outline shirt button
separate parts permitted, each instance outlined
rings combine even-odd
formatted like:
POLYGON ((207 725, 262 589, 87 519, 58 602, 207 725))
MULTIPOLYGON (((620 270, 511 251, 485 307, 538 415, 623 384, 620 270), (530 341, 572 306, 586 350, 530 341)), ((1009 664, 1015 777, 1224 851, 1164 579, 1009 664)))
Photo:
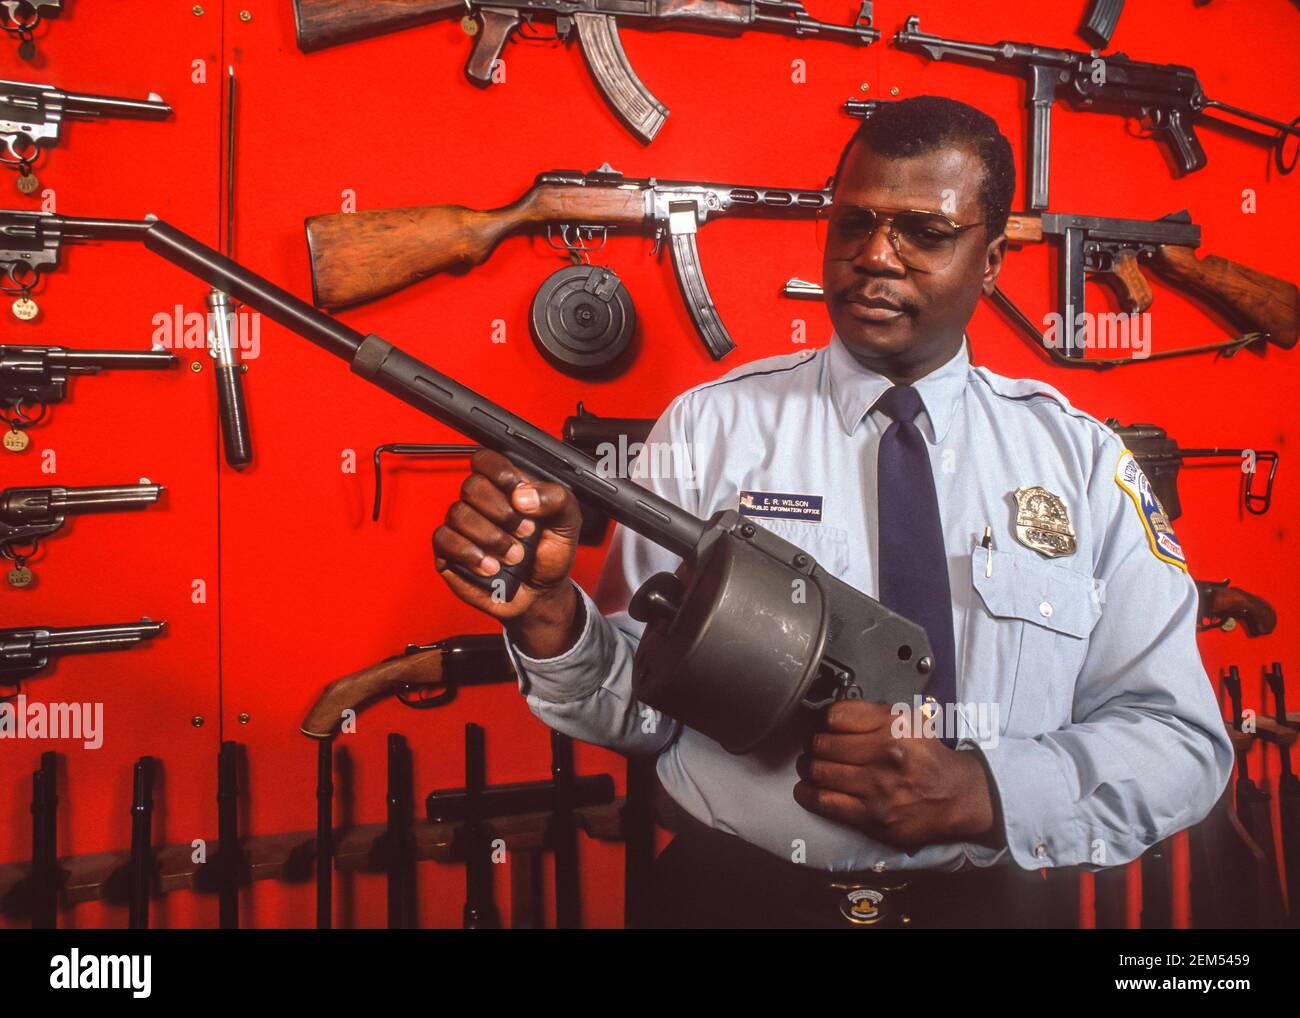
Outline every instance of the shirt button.
POLYGON ((1042 601, 1039 606, 1039 611, 1042 616, 1049 619, 1053 613, 1053 607, 1048 601, 1042 601))
POLYGON ((1047 857, 1048 851, 1046 844, 1042 841, 1038 841, 1034 846, 1033 850, 1034 856, 1040 859, 1047 857))

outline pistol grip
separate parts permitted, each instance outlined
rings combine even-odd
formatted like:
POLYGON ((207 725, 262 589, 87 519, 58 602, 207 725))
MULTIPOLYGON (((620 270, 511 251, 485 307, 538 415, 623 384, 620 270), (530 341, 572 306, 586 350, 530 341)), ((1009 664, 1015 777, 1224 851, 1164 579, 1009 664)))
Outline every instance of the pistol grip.
POLYGON ((520 17, 518 11, 494 8, 482 8, 479 13, 479 31, 465 69, 468 77, 472 82, 483 87, 491 85, 493 71, 508 38, 519 25, 520 17))
POLYGON ((577 28, 580 47, 596 85, 621 121, 643 142, 648 143, 657 135, 669 112, 648 89, 633 70, 621 45, 617 24, 613 16, 593 13, 576 13, 572 16, 577 28))
POLYGON ((1131 251, 1124 251, 1114 257, 1107 279, 1120 297, 1126 313, 1139 313, 1147 311, 1153 303, 1154 298, 1149 284, 1139 269, 1137 258, 1131 251))
POLYGON ((502 561, 500 571, 490 576, 484 576, 455 563, 449 565, 450 570, 468 582, 494 595, 503 603, 511 601, 524 580, 531 575, 537 546, 541 535, 541 527, 539 523, 532 533, 526 538, 516 538, 524 548, 524 558, 518 563, 509 566, 502 561))
POLYGON ((1186 118, 1182 110, 1168 110, 1159 121, 1160 126, 1168 138, 1173 148, 1175 158, 1181 175, 1201 169, 1206 165, 1207 158, 1190 122, 1186 118))

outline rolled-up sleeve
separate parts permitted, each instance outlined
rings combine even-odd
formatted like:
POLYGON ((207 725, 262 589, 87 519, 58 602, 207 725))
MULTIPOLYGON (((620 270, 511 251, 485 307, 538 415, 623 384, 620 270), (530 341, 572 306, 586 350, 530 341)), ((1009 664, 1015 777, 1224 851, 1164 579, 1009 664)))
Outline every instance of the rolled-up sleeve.
MULTIPOLYGON (((626 612, 633 593, 654 573, 676 570, 682 559, 620 524, 615 529, 594 598, 575 583, 587 618, 575 646, 555 658, 535 659, 523 654, 505 635, 506 648, 520 678, 520 688, 534 714, 548 726, 581 740, 627 753, 658 753, 676 737, 679 724, 635 699, 632 684, 633 660, 645 625, 626 612)), ((655 425, 629 471, 632 479, 686 510, 696 512, 697 490, 691 457, 688 397, 675 399, 655 425), (654 450, 666 450, 669 455, 656 455, 654 450)))
POLYGON ((1102 609, 1074 688, 1071 724, 1031 738, 1004 738, 993 748, 981 748, 999 796, 1008 850, 1016 863, 1026 869, 1071 865, 1095 868, 1128 863, 1160 840, 1203 819, 1217 801, 1232 773, 1233 752, 1212 687, 1200 658, 1195 635, 1199 612, 1196 586, 1185 569, 1158 556, 1142 511, 1115 478, 1124 447, 1117 438, 1103 442, 1089 489, 1090 508, 1100 530, 1095 564, 1102 609))

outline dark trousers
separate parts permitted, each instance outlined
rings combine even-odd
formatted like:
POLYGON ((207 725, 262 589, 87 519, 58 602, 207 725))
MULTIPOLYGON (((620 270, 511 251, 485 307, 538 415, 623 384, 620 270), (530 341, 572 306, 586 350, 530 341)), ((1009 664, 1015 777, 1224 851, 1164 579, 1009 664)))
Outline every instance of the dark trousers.
POLYGON ((835 873, 790 863, 728 834, 691 823, 655 860, 648 900, 648 924, 651 928, 768 929, 900 929, 1075 928, 1078 922, 1078 882, 1075 870, 1025 871, 1013 865, 970 869, 949 873, 935 871, 835 873))

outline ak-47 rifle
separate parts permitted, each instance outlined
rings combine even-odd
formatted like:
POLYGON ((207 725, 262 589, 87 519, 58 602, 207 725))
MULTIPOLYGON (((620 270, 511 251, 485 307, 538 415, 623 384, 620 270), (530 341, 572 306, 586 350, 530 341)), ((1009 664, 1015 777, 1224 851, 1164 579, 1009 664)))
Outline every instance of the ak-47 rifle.
POLYGON ((1109 45, 1111 37, 1123 11, 1125 0, 1090 0, 1083 23, 1078 30, 1079 34, 1092 45, 1102 47, 1109 45))
POLYGON ((814 20, 799 0, 651 0, 632 3, 621 0, 343 0, 293 0, 298 44, 304 53, 456 17, 475 43, 464 71, 471 82, 484 88, 494 83, 503 46, 517 31, 522 39, 548 38, 568 42, 575 33, 595 85, 623 124, 644 143, 653 140, 669 113, 636 75, 621 45, 620 24, 649 29, 692 29, 733 36, 752 29, 868 45, 880 37, 872 25, 872 2, 862 2, 854 22, 845 25, 814 20), (541 38, 532 29, 537 18, 554 19, 555 35, 541 38))
POLYGON ((711 356, 718 361, 735 347, 716 309, 701 268, 696 240, 697 229, 720 217, 811 218, 832 203, 829 189, 797 189, 711 182, 629 178, 605 164, 596 171, 554 170, 537 175, 533 187, 513 204, 485 212, 451 204, 319 215, 306 219, 315 305, 334 311, 390 294, 437 273, 467 270, 486 261, 503 238, 520 233, 543 232, 553 248, 583 253, 602 246, 612 229, 652 235, 655 253, 668 246, 679 288, 694 325, 711 356))
POLYGON ((1269 138, 1279 172, 1288 173, 1296 163, 1284 164, 1281 150, 1287 136, 1300 137, 1297 121, 1285 123, 1207 97, 1194 68, 1133 60, 1123 53, 1088 53, 1017 42, 979 43, 945 38, 919 31, 919 17, 911 16, 893 39, 894 46, 920 52, 934 60, 953 58, 987 69, 1026 75, 1029 83, 1028 104, 1031 111, 1030 207, 1035 210, 1048 208, 1051 110, 1059 92, 1074 109, 1091 112, 1109 112, 1142 117, 1171 144, 1179 175, 1203 168, 1207 158, 1195 134, 1194 123, 1212 109, 1278 131, 1276 137, 1241 125, 1235 126, 1269 138))
POLYGON ((301 725, 302 733, 314 739, 329 739, 338 734, 348 712, 356 713, 366 705, 393 695, 404 705, 421 709, 442 706, 451 702, 462 687, 512 682, 516 677, 500 634, 469 634, 455 636, 429 644, 409 645, 403 653, 336 680, 324 688, 301 725))

